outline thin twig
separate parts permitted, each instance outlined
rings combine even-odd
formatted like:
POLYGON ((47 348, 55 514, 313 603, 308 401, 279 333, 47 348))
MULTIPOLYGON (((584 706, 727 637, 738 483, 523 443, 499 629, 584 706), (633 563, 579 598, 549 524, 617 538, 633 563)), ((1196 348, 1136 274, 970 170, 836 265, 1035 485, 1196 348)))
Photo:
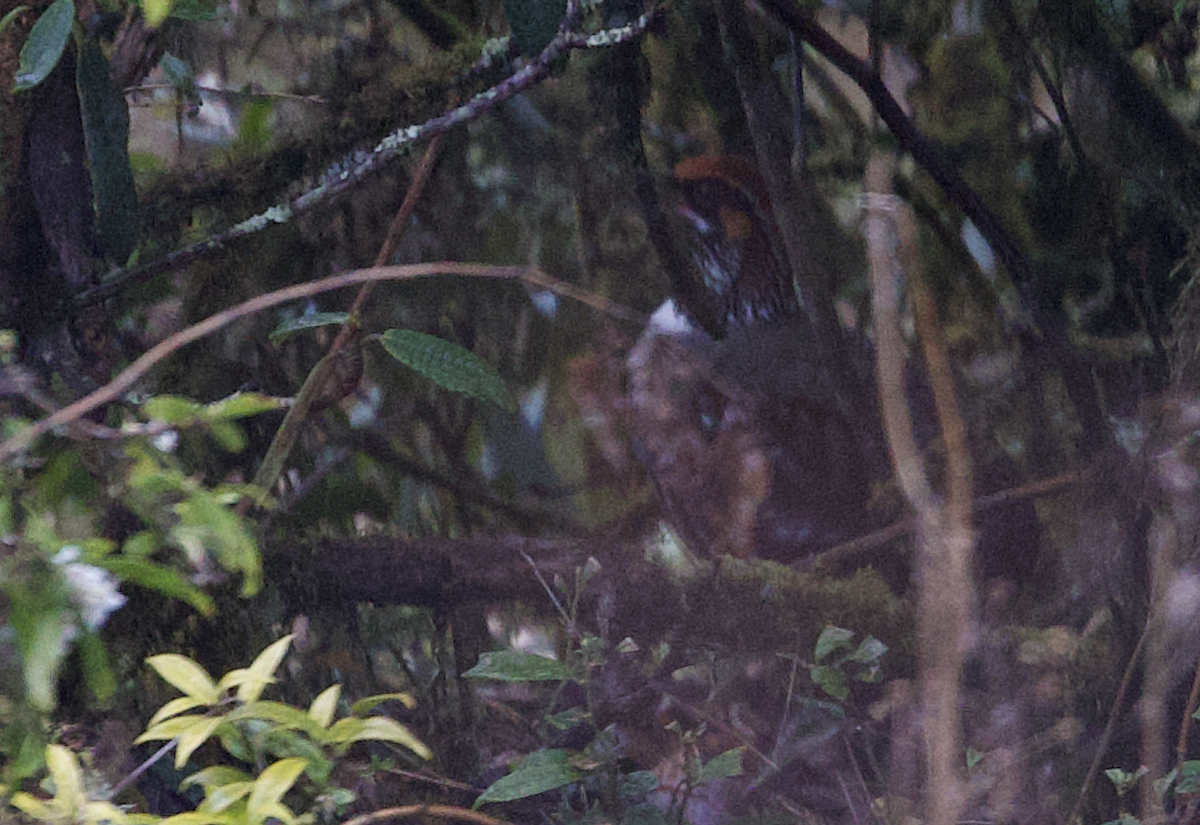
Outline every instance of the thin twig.
MULTIPOLYGON (((53 429, 74 421, 102 405, 116 400, 135 385, 152 367, 183 347, 225 327, 238 319, 283 304, 308 298, 321 293, 373 281, 406 280, 437 275, 521 280, 533 286, 570 298, 576 298, 578 290, 530 267, 508 267, 448 262, 431 263, 363 269, 296 285, 264 294, 222 311, 171 336, 150 349, 106 385, 0 443, 0 461, 6 460, 28 448, 35 440, 53 429)), ((622 308, 613 315, 624 320, 643 317, 629 309, 622 308)), ((598 309, 611 303, 606 301, 589 301, 588 305, 598 309)))
POLYGON ((1126 694, 1132 682, 1133 675, 1141 658, 1150 633, 1150 620, 1146 624, 1125 669, 1121 683, 1111 706, 1108 719, 1101 740, 1082 786, 1077 800, 1067 820, 1068 824, 1080 821, 1083 805, 1102 764, 1112 738, 1126 694))
POLYGON ((481 825, 508 825, 507 821, 468 809, 455 806, 423 804, 415 804, 401 807, 380 809, 345 821, 342 825, 368 825, 393 819, 405 819, 418 817, 471 822, 481 825))
POLYGON ((104 283, 75 297, 74 302, 78 308, 108 299, 130 284, 143 282, 164 273, 175 270, 224 247, 235 240, 253 235, 275 225, 284 224, 346 192, 418 143, 478 118, 502 102, 538 84, 549 75, 549 67, 563 55, 573 50, 610 47, 639 37, 658 13, 652 11, 640 16, 627 26, 603 30, 591 35, 561 31, 538 56, 501 83, 477 95, 465 104, 421 124, 398 129, 384 138, 360 160, 347 167, 339 165, 330 168, 315 186, 292 200, 280 203, 205 240, 177 250, 153 262, 131 269, 118 269, 109 273, 104 283))
MULTIPOLYGON (((328 351, 310 371, 296 399, 274 436, 253 482, 262 489, 269 490, 274 487, 316 401, 327 392, 327 388, 345 354, 358 354, 357 372, 361 373, 361 331, 360 318, 366 307, 375 282, 369 281, 362 284, 349 310, 347 320, 342 325, 328 351)), ((413 213, 427 182, 439 152, 444 132, 433 137, 422 160, 415 169, 403 202, 391 222, 375 261, 375 268, 385 266, 391 258, 413 213)), ((250 500, 246 498, 239 503, 239 513, 244 514, 250 505, 250 500)))

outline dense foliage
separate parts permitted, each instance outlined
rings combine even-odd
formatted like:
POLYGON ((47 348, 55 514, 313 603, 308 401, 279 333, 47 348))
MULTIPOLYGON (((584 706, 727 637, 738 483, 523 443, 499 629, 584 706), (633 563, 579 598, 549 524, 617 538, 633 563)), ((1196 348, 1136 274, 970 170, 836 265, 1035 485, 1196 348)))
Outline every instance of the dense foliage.
POLYGON ((1061 0, 831 2, 450 0, 217 3, 213 0, 0 3, 0 653, 0 794, 27 817, 92 823, 118 816, 107 800, 152 817, 197 810, 195 821, 333 821, 388 808, 439 817, 716 823, 752 815, 783 821, 1049 821, 1192 816, 1197 796, 1187 686, 1200 651, 1196 266, 1198 3, 1061 0), (175 740, 179 760, 149 759, 153 739, 175 740), (274 673, 279 702, 257 697, 274 673))

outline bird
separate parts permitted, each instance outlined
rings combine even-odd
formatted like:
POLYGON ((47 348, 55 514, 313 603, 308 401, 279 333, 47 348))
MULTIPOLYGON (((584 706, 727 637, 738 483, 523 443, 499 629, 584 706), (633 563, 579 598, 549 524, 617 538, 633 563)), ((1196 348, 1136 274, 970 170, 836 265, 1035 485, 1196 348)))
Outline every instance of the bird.
POLYGON ((707 155, 688 158, 676 164, 673 177, 679 199, 674 211, 689 239, 686 244, 701 287, 698 293, 711 302, 716 315, 725 327, 744 326, 798 314, 799 306, 792 276, 775 245, 779 232, 764 181, 750 161, 734 155, 707 155))
POLYGON ((864 438, 842 417, 836 379, 821 362, 817 337, 798 300, 791 272, 776 248, 779 233, 765 185, 751 161, 726 154, 687 158, 675 166, 669 194, 663 200, 684 254, 674 260, 691 271, 670 273, 675 286, 689 279, 660 309, 628 358, 630 403, 638 457, 657 487, 666 517, 688 545, 699 554, 795 560, 844 541, 862 529, 873 479, 858 453, 864 438))

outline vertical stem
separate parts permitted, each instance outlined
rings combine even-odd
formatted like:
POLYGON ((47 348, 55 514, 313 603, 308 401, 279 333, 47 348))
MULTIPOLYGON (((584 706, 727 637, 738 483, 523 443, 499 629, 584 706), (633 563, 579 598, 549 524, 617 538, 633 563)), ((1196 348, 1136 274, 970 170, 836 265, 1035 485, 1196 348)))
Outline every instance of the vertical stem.
POLYGON ((951 369, 942 341, 931 296, 922 284, 914 224, 907 206, 890 196, 894 158, 878 155, 868 165, 866 185, 869 204, 865 223, 877 349, 877 376, 884 426, 898 480, 917 517, 916 576, 919 668, 927 765, 926 821, 935 825, 954 825, 966 801, 961 742, 958 677, 973 638, 972 601, 971 463, 967 449, 965 428, 955 397, 951 369), (907 273, 914 295, 914 308, 948 457, 948 496, 945 504, 933 492, 914 434, 907 404, 903 341, 900 332, 900 301, 903 278, 907 273))

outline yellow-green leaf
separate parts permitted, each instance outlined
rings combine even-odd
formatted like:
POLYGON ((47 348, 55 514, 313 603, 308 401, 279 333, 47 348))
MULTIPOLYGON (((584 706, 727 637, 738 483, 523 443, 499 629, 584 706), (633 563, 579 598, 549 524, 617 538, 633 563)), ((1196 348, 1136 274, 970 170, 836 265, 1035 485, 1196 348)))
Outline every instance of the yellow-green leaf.
POLYGON ((171 0, 143 0, 143 10, 145 19, 149 27, 156 28, 166 20, 170 13, 173 4, 171 0))
POLYGON ((199 706, 205 706, 191 695, 174 699, 165 704, 155 713, 147 724, 148 728, 152 727, 159 722, 199 706))
POLYGON ((180 716, 169 719, 150 727, 135 739, 135 744, 151 741, 174 739, 189 730, 198 723, 205 721, 208 717, 197 715, 180 716))
POLYGON ((86 804, 79 822, 97 825, 105 825, 105 823, 113 823, 117 825, 126 825, 127 819, 126 814, 110 802, 100 801, 94 801, 86 804))
POLYGON ((187 730, 180 734, 176 752, 176 758, 175 763, 176 769, 182 769, 193 752, 207 741, 219 725, 224 722, 224 717, 210 717, 193 725, 187 730))
POLYGON ((273 820, 277 820, 282 822, 286 825, 297 825, 297 821, 294 815, 281 802, 274 802, 264 806, 261 810, 249 815, 249 821, 255 825, 273 820))
POLYGON ((283 402, 279 399, 257 393, 243 392, 238 392, 224 399, 206 405, 201 412, 205 420, 230 420, 249 417, 280 408, 283 402))
POLYGON ((240 821, 236 818, 225 814, 194 811, 188 811, 160 821, 159 825, 234 825, 240 821))
POLYGON ((353 715, 363 716, 380 704, 389 701, 400 701, 406 708, 413 709, 416 705, 416 701, 411 693, 396 693, 376 694, 364 698, 354 703, 351 707, 353 715))
POLYGON ((47 766, 55 786, 55 799, 66 810, 73 814, 81 811, 88 801, 83 785, 82 773, 76 756, 64 746, 51 744, 47 746, 45 754, 47 766))
POLYGON ((212 705, 218 701, 220 692, 209 674, 198 664, 189 658, 176 654, 162 654, 147 658, 146 662, 157 671, 164 680, 204 705, 212 705))
POLYGON ((309 716, 324 728, 328 728, 333 720, 342 687, 335 684, 326 689, 314 699, 308 712, 309 716))
POLYGON ((150 399, 143 406, 144 413, 151 418, 175 425, 184 425, 192 423, 199 415, 201 408, 197 403, 182 397, 170 395, 162 395, 150 399))
POLYGON ((246 780, 234 782, 206 788, 206 797, 203 807, 206 812, 217 813, 224 811, 232 805, 249 795, 255 785, 250 779, 246 780))
POLYGON ((193 785, 198 785, 207 790, 211 787, 223 786, 239 782, 250 782, 250 776, 244 772, 228 766, 214 766, 202 770, 185 778, 180 784, 180 789, 193 785))
POLYGON ((330 728, 328 740, 330 743, 344 745, 357 741, 368 740, 388 741, 407 747, 425 760, 433 758, 430 749, 405 727, 394 720, 386 717, 374 716, 366 719, 350 718, 340 720, 330 728))
MULTIPOLYGON (((251 819, 267 814, 291 788, 307 766, 307 760, 292 757, 280 760, 267 767, 255 782, 248 803, 247 809, 251 819)), ((268 815, 279 816, 275 812, 268 815)))
POLYGON ((17 808, 35 820, 42 822, 50 822, 64 817, 65 813, 57 800, 52 800, 48 803, 25 792, 18 792, 13 794, 8 803, 17 808))
POLYGON ((248 670, 251 678, 238 686, 238 698, 244 702, 251 702, 257 700, 263 688, 268 684, 274 681, 273 675, 286 653, 294 634, 288 634, 269 646, 257 657, 248 670))

